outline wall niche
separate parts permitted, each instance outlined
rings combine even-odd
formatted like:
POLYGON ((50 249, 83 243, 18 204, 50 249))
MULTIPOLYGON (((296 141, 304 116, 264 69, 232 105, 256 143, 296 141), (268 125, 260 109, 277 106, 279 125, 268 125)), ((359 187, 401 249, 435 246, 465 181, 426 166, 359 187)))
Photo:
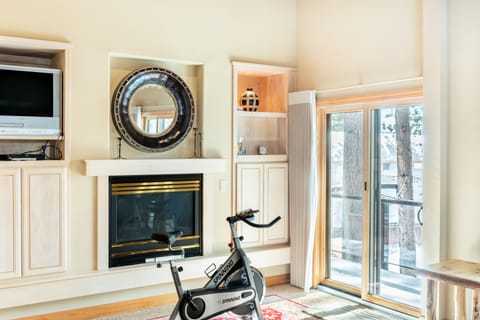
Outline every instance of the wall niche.
POLYGON ((119 54, 111 54, 109 60, 109 73, 110 86, 108 111, 110 116, 109 142, 110 146, 110 158, 115 159, 119 157, 119 139, 120 135, 115 126, 111 115, 112 103, 117 87, 122 83, 123 79, 136 70, 147 67, 157 67, 165 69, 174 73, 185 82, 193 97, 195 114, 193 122, 192 128, 184 140, 173 148, 169 150, 157 152, 147 152, 139 150, 131 146, 124 140, 121 141, 121 157, 127 159, 152 159, 175 158, 189 158, 201 156, 201 134, 203 131, 203 87, 204 69, 203 64, 192 62, 188 62, 148 57, 142 57, 119 54))

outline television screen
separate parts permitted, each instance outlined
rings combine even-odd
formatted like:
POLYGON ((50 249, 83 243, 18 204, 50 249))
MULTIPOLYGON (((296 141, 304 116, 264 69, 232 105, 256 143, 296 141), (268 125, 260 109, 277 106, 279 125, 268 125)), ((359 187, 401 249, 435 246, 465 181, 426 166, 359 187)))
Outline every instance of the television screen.
POLYGON ((54 75, 50 73, 35 72, 14 70, 2 70, 0 72, 0 115, 5 116, 45 117, 52 117, 54 112, 53 107, 54 96, 53 89, 54 75))

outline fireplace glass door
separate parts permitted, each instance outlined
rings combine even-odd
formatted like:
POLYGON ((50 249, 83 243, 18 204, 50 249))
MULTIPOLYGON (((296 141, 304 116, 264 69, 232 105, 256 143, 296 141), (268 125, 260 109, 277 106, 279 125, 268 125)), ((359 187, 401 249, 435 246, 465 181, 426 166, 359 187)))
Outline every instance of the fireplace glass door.
POLYGON ((183 235, 174 245, 184 247, 186 256, 196 256, 202 254, 201 245, 201 197, 202 175, 162 175, 160 176, 120 176, 110 177, 110 214, 109 218, 110 256, 110 267, 140 263, 152 261, 157 257, 168 254, 166 245, 158 244, 151 240, 151 233, 163 232, 182 231, 183 235))

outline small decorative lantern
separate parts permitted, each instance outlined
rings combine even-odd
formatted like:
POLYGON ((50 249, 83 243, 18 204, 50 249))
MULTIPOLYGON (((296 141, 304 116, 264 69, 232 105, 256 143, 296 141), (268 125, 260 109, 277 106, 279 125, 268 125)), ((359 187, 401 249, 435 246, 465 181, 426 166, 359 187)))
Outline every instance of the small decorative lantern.
POLYGON ((247 88, 247 90, 242 94, 241 99, 241 106, 244 112, 245 111, 257 111, 259 104, 259 98, 257 94, 256 95, 252 88, 247 88))

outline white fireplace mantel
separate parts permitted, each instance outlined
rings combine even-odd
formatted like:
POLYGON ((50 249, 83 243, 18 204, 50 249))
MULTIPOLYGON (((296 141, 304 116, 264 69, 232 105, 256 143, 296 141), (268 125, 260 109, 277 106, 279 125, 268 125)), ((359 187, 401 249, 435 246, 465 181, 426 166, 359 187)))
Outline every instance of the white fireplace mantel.
POLYGON ((106 176, 129 175, 162 174, 184 174, 220 173, 226 171, 226 159, 218 158, 184 158, 180 159, 132 159, 98 160, 84 160, 84 175, 89 176, 106 176))
POLYGON ((185 174, 203 174, 203 186, 205 191, 203 195, 203 214, 204 246, 203 250, 206 255, 211 254, 212 250, 213 236, 214 232, 210 229, 213 224, 213 215, 212 211, 214 199, 209 194, 214 187, 214 182, 210 178, 211 174, 226 172, 226 159, 216 158, 184 158, 180 159, 126 159, 104 160, 83 160, 84 167, 82 172, 86 176, 97 177, 97 270, 108 270, 108 220, 109 204, 108 182, 109 176, 142 175, 185 174))

